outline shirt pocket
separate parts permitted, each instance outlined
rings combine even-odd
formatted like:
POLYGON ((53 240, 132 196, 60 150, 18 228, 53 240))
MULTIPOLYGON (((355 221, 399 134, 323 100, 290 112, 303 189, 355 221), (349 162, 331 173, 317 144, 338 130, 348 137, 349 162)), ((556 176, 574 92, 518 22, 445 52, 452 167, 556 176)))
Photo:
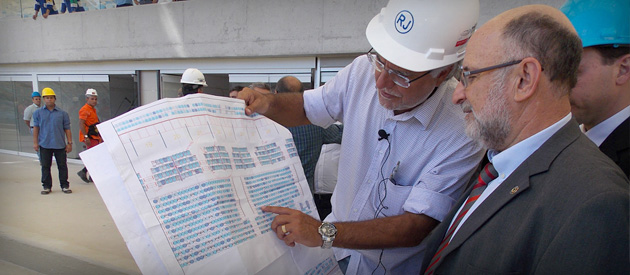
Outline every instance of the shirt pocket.
POLYGON ((62 128, 63 130, 64 123, 63 125, 64 118, 63 120, 63 115, 52 115, 50 116, 51 126, 55 127, 60 125, 62 128))
POLYGON ((377 212, 379 212, 378 217, 386 217, 400 215, 404 213, 403 206, 414 186, 403 186, 394 184, 388 179, 383 183, 379 184, 378 193, 373 196, 372 202, 377 212))

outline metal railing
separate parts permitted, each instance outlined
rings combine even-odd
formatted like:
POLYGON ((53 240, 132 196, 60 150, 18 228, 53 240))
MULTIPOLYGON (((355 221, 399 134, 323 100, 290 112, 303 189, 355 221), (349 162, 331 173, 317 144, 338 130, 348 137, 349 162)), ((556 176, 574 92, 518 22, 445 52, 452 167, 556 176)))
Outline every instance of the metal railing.
MULTIPOLYGON (((35 12, 34 8, 35 4, 35 0, 0 0, 0 19, 7 18, 31 18, 35 12)), ((81 5, 86 11, 90 11, 102 9, 116 8, 116 0, 81 0, 81 5)), ((63 0, 54 0, 57 10, 61 13, 61 7, 63 0)), ((158 3, 172 2, 174 0, 159 0, 158 3)))

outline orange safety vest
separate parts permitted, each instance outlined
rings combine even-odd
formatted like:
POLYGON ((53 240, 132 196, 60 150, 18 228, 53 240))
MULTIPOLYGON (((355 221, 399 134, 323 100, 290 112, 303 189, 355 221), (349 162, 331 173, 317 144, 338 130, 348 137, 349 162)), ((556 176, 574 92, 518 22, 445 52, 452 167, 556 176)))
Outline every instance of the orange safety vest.
MULTIPOLYGON (((88 127, 99 122, 98 116, 97 116, 95 108, 86 103, 79 111, 79 119, 84 120, 85 122, 86 127, 88 127)), ((86 134, 81 131, 84 129, 80 129, 79 134, 80 132, 80 142, 84 142, 84 135, 86 134)), ((98 136, 89 136, 93 139, 98 139, 100 142, 102 137, 98 136)))

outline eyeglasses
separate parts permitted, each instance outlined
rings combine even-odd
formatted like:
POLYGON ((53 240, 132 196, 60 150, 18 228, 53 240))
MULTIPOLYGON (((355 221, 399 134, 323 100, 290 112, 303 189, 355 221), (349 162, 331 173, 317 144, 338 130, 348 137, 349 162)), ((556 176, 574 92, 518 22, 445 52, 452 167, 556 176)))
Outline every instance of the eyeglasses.
POLYGON ((497 65, 487 67, 471 71, 465 71, 461 65, 460 68, 461 73, 460 77, 460 81, 463 85, 466 89, 469 83, 468 76, 472 75, 477 74, 488 71, 505 67, 513 65, 518 64, 522 61, 522 59, 520 60, 516 60, 504 63, 497 65))
POLYGON ((403 88, 408 88, 411 84, 413 82, 425 76, 431 72, 429 71, 422 75, 411 80, 407 77, 402 74, 401 72, 384 67, 386 66, 380 61, 379 61, 376 54, 372 52, 372 48, 367 54, 368 59, 372 64, 375 70, 376 71, 381 72, 386 71, 393 82, 397 85, 403 88))

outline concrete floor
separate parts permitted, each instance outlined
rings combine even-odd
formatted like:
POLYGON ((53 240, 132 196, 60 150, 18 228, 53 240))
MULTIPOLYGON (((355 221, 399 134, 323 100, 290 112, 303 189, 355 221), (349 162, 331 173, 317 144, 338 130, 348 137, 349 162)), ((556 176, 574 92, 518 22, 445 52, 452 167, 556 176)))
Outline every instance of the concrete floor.
POLYGON ((0 275, 5 274, 141 274, 127 248, 96 188, 92 183, 86 184, 75 174, 84 166, 75 160, 68 163, 70 187, 74 193, 66 194, 61 192, 57 175, 57 168, 54 164, 51 170, 53 175, 53 190, 49 195, 41 195, 42 186, 40 180, 41 175, 39 163, 36 157, 22 156, 6 153, 0 153, 0 275))

